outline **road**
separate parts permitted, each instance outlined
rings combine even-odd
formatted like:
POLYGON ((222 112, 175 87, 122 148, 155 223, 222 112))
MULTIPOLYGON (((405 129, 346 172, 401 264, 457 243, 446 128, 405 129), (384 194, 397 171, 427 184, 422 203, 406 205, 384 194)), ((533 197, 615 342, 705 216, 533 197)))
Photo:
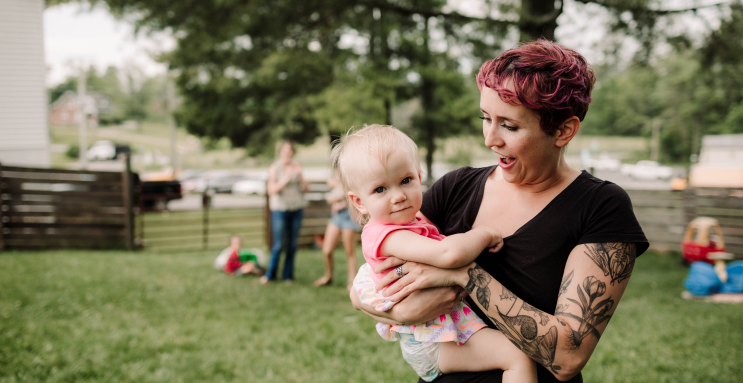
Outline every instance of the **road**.
MULTIPOLYGON (((635 180, 629 177, 623 175, 618 171, 602 170, 598 170, 593 173, 596 177, 613 182, 627 190, 671 190, 671 184, 670 180, 635 180)), ((212 203, 211 207, 216 209, 231 208, 239 208, 262 207, 265 203, 265 196, 244 196, 228 194, 217 194, 212 197, 212 203)), ((201 194, 188 194, 179 200, 173 200, 168 204, 168 208, 173 211, 184 210, 197 210, 201 209, 201 194)), ((674 174, 679 176, 684 172, 683 168, 674 169, 674 174)))
MULTIPOLYGON (((265 197, 252 195, 250 196, 241 196, 229 194, 217 194, 212 196, 212 203, 211 207, 215 209, 234 208, 240 208, 263 207, 265 203, 265 197)), ((188 210, 197 210, 201 209, 202 199, 201 194, 187 194, 181 199, 168 202, 168 209, 173 211, 188 210)))
MULTIPOLYGON (((622 175, 618 170, 614 171, 606 170, 597 170, 592 174, 598 178, 610 181, 627 190, 671 190, 671 180, 635 180, 629 177, 622 175)), ((674 177, 681 177, 685 170, 682 168, 674 168, 674 177)))

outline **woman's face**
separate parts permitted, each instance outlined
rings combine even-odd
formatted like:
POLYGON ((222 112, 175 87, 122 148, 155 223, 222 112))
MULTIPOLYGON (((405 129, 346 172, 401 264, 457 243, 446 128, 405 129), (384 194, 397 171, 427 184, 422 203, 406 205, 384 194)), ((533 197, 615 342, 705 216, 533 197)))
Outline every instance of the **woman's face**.
POLYGON ((279 153, 279 157, 281 161, 285 163, 289 163, 293 157, 294 153, 290 144, 288 143, 284 143, 281 148, 279 153))
POLYGON ((481 92, 480 107, 483 114, 483 133, 485 140, 485 144, 499 156, 499 166, 502 170, 503 177, 507 182, 522 185, 536 184, 543 181, 551 175, 555 170, 560 157, 560 149, 556 144, 556 137, 547 134, 541 129, 538 118, 532 111, 521 105, 508 104, 501 100, 497 92, 484 86, 481 92))

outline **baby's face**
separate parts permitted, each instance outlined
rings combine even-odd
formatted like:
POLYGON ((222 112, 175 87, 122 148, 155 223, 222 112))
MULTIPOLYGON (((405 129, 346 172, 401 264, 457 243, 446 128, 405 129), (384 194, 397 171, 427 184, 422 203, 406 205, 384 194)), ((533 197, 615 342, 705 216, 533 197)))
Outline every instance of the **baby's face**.
POLYGON ((363 159, 358 167, 360 174, 356 174, 357 181, 348 195, 361 214, 369 214, 371 222, 387 224, 405 224, 413 221, 422 204, 422 192, 420 175, 416 160, 412 155, 403 151, 395 151, 388 156, 385 166, 375 157, 363 159))

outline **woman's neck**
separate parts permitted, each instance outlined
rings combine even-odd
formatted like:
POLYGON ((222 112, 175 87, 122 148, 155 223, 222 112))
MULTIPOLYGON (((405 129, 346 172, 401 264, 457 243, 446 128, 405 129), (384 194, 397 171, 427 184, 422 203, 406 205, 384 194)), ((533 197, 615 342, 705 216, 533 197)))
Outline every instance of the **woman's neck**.
POLYGON ((503 177, 502 173, 497 175, 500 181, 520 192, 527 192, 533 194, 541 194, 562 186, 567 182, 571 182, 580 175, 580 171, 574 169, 569 166, 561 155, 559 160, 549 169, 533 179, 518 183, 508 183, 503 177))

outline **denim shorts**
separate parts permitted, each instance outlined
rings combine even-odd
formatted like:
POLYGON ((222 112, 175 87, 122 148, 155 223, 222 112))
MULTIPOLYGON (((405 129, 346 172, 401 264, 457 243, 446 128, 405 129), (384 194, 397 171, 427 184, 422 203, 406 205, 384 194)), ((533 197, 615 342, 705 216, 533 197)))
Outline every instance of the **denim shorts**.
POLYGON ((343 230, 351 230, 359 232, 361 231, 360 225, 353 220, 350 215, 349 209, 346 208, 339 211, 331 217, 331 223, 343 230))

